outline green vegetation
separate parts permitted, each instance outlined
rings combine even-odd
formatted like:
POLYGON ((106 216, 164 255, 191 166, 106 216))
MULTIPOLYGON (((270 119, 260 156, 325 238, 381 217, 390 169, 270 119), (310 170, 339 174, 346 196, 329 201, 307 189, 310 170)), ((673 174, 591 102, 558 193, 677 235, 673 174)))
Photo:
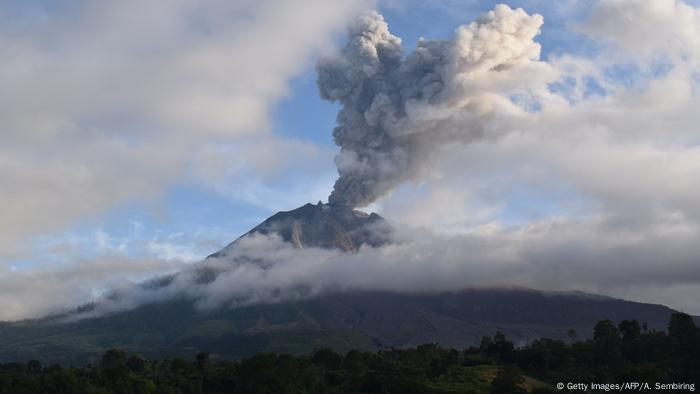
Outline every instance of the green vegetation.
POLYGON ((593 340, 575 341, 576 335, 572 334, 569 341, 541 339, 518 349, 501 333, 484 338, 480 346, 459 351, 429 344, 407 349, 392 349, 375 352, 350 351, 343 355, 329 349, 320 349, 307 356, 294 356, 286 354, 263 353, 237 361, 213 360, 204 352, 189 361, 181 358, 153 361, 115 349, 106 351, 98 365, 65 368, 58 365, 43 367, 39 361, 0 364, 0 393, 489 393, 502 394, 555 392, 551 385, 561 381, 613 383, 628 382, 677 382, 695 383, 700 381, 700 330, 689 315, 676 313, 671 316, 667 333, 648 329, 636 321, 625 320, 616 325, 608 320, 600 321, 594 328, 593 340))

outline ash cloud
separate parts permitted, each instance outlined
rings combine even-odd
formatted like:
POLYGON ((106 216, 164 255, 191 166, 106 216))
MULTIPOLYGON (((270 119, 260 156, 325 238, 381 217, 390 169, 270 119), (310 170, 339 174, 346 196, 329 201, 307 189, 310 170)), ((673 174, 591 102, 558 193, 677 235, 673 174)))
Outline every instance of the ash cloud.
POLYGON ((505 5, 499 5, 476 21, 458 28, 451 40, 420 40, 415 50, 405 55, 399 38, 391 34, 382 16, 377 13, 370 13, 358 19, 349 29, 349 41, 337 56, 320 61, 317 66, 319 90, 322 98, 342 103, 333 134, 335 143, 342 148, 335 161, 340 175, 329 198, 329 204, 357 207, 366 206, 389 193, 402 182, 420 178, 442 146, 455 143, 467 144, 477 139, 497 137, 483 123, 493 116, 496 100, 484 87, 515 68, 526 66, 538 60, 541 46, 533 41, 544 21, 540 14, 529 15, 522 9, 514 10, 505 5))

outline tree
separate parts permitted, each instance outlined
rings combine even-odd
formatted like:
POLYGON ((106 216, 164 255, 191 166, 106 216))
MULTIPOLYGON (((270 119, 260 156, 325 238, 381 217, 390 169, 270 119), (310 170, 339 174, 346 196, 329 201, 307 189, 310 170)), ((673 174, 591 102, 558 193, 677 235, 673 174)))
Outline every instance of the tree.
POLYGON ((319 364, 323 365, 326 369, 333 370, 337 370, 342 366, 343 360, 342 356, 341 356, 332 350, 327 348, 323 348, 325 349, 320 349, 314 352, 312 357, 311 362, 315 364, 319 364))
POLYGON ((619 333, 617 329, 610 320, 603 320, 598 322, 594 328, 594 342, 615 347, 619 345, 620 338, 619 333))
POLYGON ((618 330, 610 320, 603 320, 598 322, 594 328, 594 356, 596 361, 603 365, 608 365, 612 366, 617 365, 622 361, 621 346, 621 341, 618 330))
POLYGON ((501 361, 508 362, 512 361, 512 356, 514 349, 514 344, 506 339, 505 335, 501 331, 497 332, 493 338, 486 336, 482 338, 480 349, 488 355, 496 358, 501 361))
POLYGON ((676 312, 671 315, 669 323, 668 330, 670 337, 680 341, 690 338, 698 333, 698 329, 694 322, 693 318, 689 315, 681 312, 676 312))
POLYGON ((493 341, 492 337, 488 336, 483 336, 481 341, 480 344, 479 349, 485 352, 488 352, 488 349, 492 346, 493 342, 493 341))
POLYGON ((130 391, 128 381, 129 371, 127 365, 127 355, 125 352, 118 349, 109 349, 104 354, 101 362, 101 366, 107 381, 108 386, 116 393, 126 393, 130 391))
POLYGON ((27 371, 33 374, 37 374, 41 372, 42 368, 41 362, 37 360, 32 360, 27 363, 26 367, 27 371))
POLYGON ((135 373, 143 373, 146 367, 146 362, 141 356, 137 355, 133 355, 127 359, 126 364, 129 369, 130 370, 135 373))
POLYGON ((618 329, 622 336, 623 341, 630 341, 638 338, 641 334, 641 328, 639 322, 635 320, 624 320, 618 324, 618 329))
POLYGON ((103 355, 101 363, 101 367, 105 370, 112 370, 121 368, 126 366, 127 358, 127 354, 123 351, 114 348, 106 351, 103 355))
POLYGON ((196 355, 196 363, 197 369, 200 373, 205 374, 209 367, 210 366, 209 353, 205 352, 201 352, 196 355))
POLYGON ((691 316, 681 312, 676 312, 671 315, 668 328, 674 355, 673 363, 679 368, 679 376, 683 379, 695 381, 700 379, 700 330, 695 324, 691 316))
POLYGON ((350 350, 346 355, 343 362, 344 368, 349 372, 354 375, 360 375, 364 373, 368 368, 364 359, 363 354, 356 350, 350 350))

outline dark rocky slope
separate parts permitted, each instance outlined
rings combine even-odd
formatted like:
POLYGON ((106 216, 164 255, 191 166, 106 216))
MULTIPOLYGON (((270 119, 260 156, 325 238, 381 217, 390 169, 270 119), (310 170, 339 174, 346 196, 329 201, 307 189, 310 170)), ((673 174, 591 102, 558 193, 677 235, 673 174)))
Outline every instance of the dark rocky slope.
POLYGON ((306 248, 311 247, 340 249, 347 252, 355 251, 363 244, 376 247, 388 243, 391 227, 380 215, 375 213, 369 214, 342 206, 333 206, 319 202, 315 205, 309 203, 299 208, 289 211, 278 212, 221 250, 208 257, 225 257, 229 251, 235 248, 240 239, 257 233, 268 235, 276 232, 284 241, 292 243, 296 248, 306 248))

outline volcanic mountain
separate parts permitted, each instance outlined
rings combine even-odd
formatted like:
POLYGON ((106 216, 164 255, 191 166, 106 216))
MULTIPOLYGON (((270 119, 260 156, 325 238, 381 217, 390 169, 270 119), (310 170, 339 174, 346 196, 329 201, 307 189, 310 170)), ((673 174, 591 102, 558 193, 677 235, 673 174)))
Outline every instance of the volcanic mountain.
POLYGON ((256 234, 270 235, 274 233, 278 234, 284 241, 292 243, 296 248, 306 248, 310 247, 339 249, 348 252, 356 251, 363 244, 375 247, 380 246, 388 242, 392 228, 381 216, 375 213, 368 214, 343 206, 337 206, 324 204, 320 201, 315 205, 309 203, 299 208, 289 211, 278 212, 221 250, 208 257, 224 258, 235 247, 240 239, 256 234))
MULTIPOLYGON (((304 353, 320 347, 330 347, 342 352, 352 349, 373 350, 389 347, 407 347, 430 342, 457 348, 478 344, 482 337, 500 331, 516 343, 523 344, 541 337, 565 339, 572 328, 583 338, 590 337, 595 322, 605 319, 613 320, 634 319, 647 323, 650 329, 664 329, 673 310, 664 306, 632 302, 577 292, 547 292, 525 289, 465 289, 455 292, 409 294, 385 291, 344 291, 282 302, 221 308, 204 312, 196 308, 195 301, 179 296, 147 303, 129 310, 97 315, 87 313, 93 306, 88 305, 69 312, 40 319, 0 324, 0 362, 38 360, 68 365, 96 362, 105 349, 116 347, 152 358, 180 356, 190 358, 198 351, 206 351, 217 357, 237 358, 265 351, 304 353)), ((256 234, 276 234, 297 248, 336 248, 352 254, 363 246, 380 246, 390 242, 392 228, 380 215, 363 213, 349 208, 318 203, 275 214, 209 258, 217 258, 217 263, 226 263, 241 240, 256 234)), ((146 283, 143 288, 166 287, 176 279, 177 274, 146 283)), ((214 270, 205 275, 199 285, 213 280, 218 273, 214 270)))

